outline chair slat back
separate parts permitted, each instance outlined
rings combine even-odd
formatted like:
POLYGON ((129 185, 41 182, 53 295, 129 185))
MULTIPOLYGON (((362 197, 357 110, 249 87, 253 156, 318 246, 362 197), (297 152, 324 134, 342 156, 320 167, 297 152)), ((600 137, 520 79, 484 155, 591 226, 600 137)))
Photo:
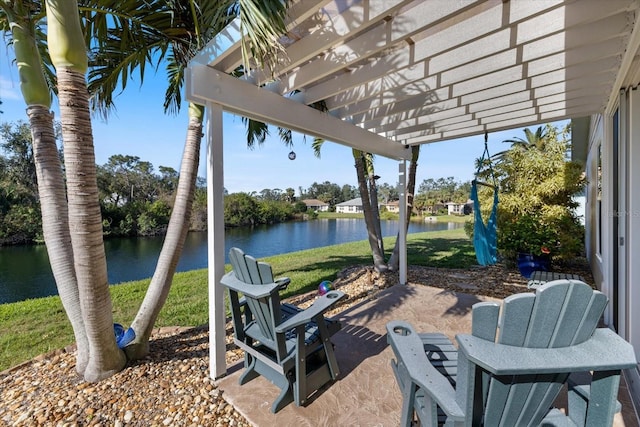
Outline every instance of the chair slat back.
MULTIPOLYGON (((528 348, 554 348, 565 347, 582 343, 592 335, 607 304, 606 296, 582 282, 573 280, 562 280, 548 283, 538 289, 536 294, 520 294, 504 299, 497 337, 497 343, 528 348)), ((483 384, 485 408, 484 413, 484 425, 500 426, 513 425, 538 425, 545 416, 569 374, 530 375, 524 374, 512 376, 494 376, 484 375, 483 379, 488 380, 490 384, 483 384)), ((523 360, 523 370, 527 365, 527 360, 523 360)), ((484 330, 483 335, 492 336, 484 330)))
MULTIPOLYGON (((274 282, 271 266, 267 263, 259 262, 253 257, 244 253, 240 248, 231 248, 229 255, 229 259, 236 277, 243 282, 256 285, 273 283, 274 282)), ((276 294, 271 297, 256 299, 245 296, 245 300, 249 309, 251 312, 255 321, 264 337, 275 342, 276 337, 275 330, 276 325, 280 323, 281 319, 280 305, 279 296, 276 294)))
POLYGON ((259 262, 251 256, 246 254, 240 249, 235 247, 230 249, 229 256, 230 262, 237 278, 247 283, 260 284, 273 283, 274 278, 273 277, 271 266, 267 263, 259 262))

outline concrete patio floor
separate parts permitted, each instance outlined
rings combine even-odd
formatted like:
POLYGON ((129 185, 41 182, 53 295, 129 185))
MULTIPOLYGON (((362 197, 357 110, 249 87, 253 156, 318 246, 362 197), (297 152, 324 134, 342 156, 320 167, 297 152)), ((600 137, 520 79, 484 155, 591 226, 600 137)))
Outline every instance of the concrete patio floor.
MULTIPOLYGON (((409 321, 419 332, 443 332, 453 340, 456 333, 469 333, 471 324, 471 307, 475 302, 492 300, 490 298, 458 293, 432 287, 408 285, 392 287, 382 291, 376 299, 348 309, 338 316, 344 327, 333 338, 341 374, 340 379, 326 387, 316 394, 305 407, 297 407, 292 403, 274 415, 269 410, 278 393, 278 388, 260 376, 244 386, 238 386, 238 378, 242 369, 242 363, 231 366, 228 375, 217 382, 223 393, 223 397, 255 426, 398 426, 400 421, 401 396, 390 366, 392 352, 386 342, 386 322, 396 319, 409 321)), ((638 427, 638 423, 624 383, 620 387, 619 399, 623 406, 622 413, 616 415, 613 426, 638 427)))

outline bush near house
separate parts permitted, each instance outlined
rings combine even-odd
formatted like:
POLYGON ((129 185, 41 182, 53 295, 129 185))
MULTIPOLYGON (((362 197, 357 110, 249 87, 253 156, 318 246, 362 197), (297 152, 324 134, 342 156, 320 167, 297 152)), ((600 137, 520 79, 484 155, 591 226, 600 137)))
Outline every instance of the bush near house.
MULTIPOLYGON (((494 155, 494 169, 499 187, 498 223, 497 221, 498 252, 505 261, 514 261, 519 252, 536 255, 549 254, 555 263, 568 261, 584 253, 584 229, 575 212, 577 205, 573 196, 584 188, 586 182, 581 164, 567 160, 570 147, 570 130, 568 126, 560 130, 553 126, 547 125, 534 133, 525 131, 527 139, 518 138, 505 141, 512 144, 511 149, 494 155)), ((490 209, 492 201, 492 189, 482 189, 482 209, 490 209)))

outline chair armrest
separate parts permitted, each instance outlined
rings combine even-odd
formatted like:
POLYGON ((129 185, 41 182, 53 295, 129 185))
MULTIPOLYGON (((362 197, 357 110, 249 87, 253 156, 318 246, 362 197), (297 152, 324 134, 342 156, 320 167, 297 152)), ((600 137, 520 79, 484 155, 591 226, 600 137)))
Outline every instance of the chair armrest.
POLYGON ((290 318, 286 321, 282 323, 275 328, 276 333, 283 333, 291 329, 309 322, 316 317, 321 315, 325 312, 346 295, 342 291, 332 290, 315 301, 311 306, 290 318))
POLYGON ((426 355, 422 341, 417 333, 409 323, 402 321, 392 321, 386 324, 387 334, 387 341, 391 346, 397 359, 406 369, 412 381, 433 399, 443 410, 449 416, 455 419, 464 419, 464 411, 457 403, 454 389, 448 379, 433 366, 426 355))
POLYGON ((256 284, 248 284, 236 278, 235 273, 232 271, 223 276, 220 280, 221 284, 233 290, 249 296, 253 298, 263 298, 273 294, 275 290, 277 292, 280 288, 280 283, 256 284))
POLYGON ((284 290, 287 288, 291 281, 289 277, 282 277, 274 279, 274 282, 279 285, 279 290, 284 290))
POLYGON ((560 348, 528 348, 499 344, 469 335, 461 335, 455 336, 459 344, 459 349, 470 361, 496 375, 567 373, 582 371, 599 371, 625 369, 636 366, 636 358, 632 346, 609 328, 598 328, 590 338, 581 344, 560 348))

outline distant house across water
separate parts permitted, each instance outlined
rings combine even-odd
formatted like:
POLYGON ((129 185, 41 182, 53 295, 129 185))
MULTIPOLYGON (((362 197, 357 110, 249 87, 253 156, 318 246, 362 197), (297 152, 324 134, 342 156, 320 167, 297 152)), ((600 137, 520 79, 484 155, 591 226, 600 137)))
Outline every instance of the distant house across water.
POLYGON ((329 204, 326 203, 316 199, 305 199, 307 200, 302 200, 305 204, 308 210, 310 209, 313 210, 317 212, 325 212, 329 211, 329 204))
POLYGON ((399 205, 399 201, 395 200, 397 201, 391 201, 387 203, 384 203, 379 206, 382 208, 386 208, 387 211, 391 213, 398 213, 400 212, 399 205))
MULTIPOLYGON (((470 199, 466 203, 448 202, 427 206, 420 214, 425 215, 443 214, 445 209, 448 215, 469 215, 473 210, 473 203, 470 199)), ((337 204, 336 207, 336 213, 363 213, 362 201, 360 197, 337 204)), ((380 209, 384 208, 391 213, 400 213, 399 202, 398 200, 385 203, 380 203, 380 209)))
POLYGON ((336 207, 336 213, 362 213, 363 209, 362 198, 356 198, 337 204, 336 207))
POLYGON ((447 215, 465 215, 471 213, 473 210, 473 201, 469 200, 464 203, 450 202, 444 203, 447 208, 447 215))

